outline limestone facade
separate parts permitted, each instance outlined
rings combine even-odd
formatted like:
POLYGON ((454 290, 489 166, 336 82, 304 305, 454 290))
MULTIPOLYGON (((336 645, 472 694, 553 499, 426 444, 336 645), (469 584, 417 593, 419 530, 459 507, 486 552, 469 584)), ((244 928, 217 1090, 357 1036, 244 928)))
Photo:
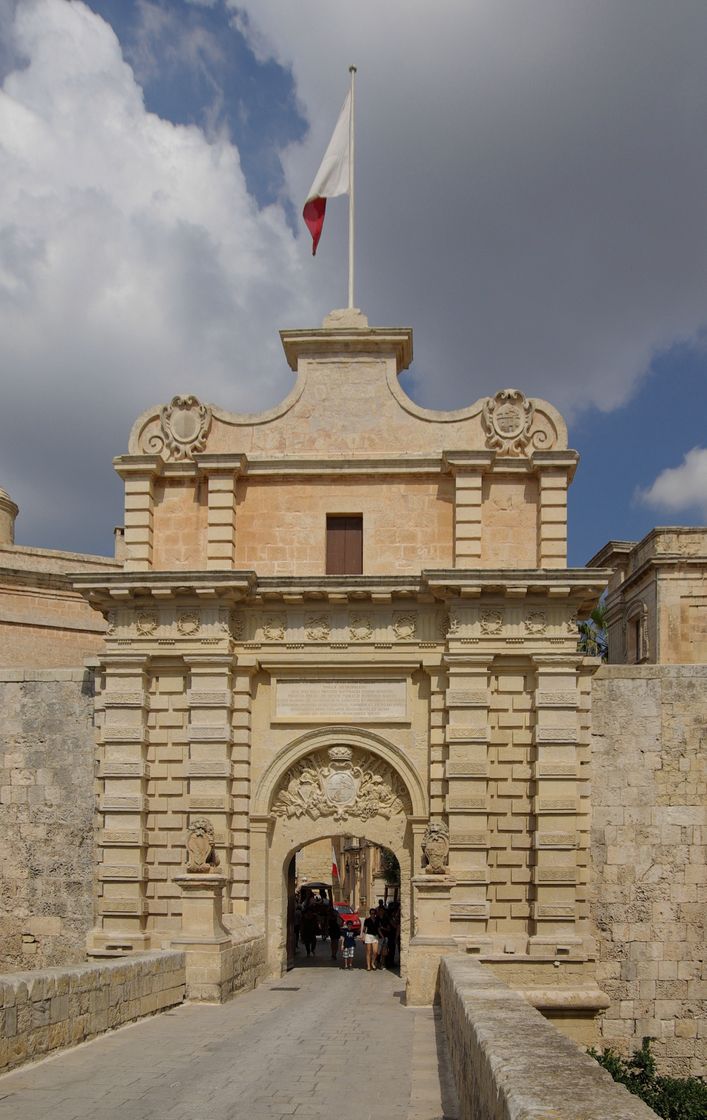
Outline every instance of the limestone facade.
POLYGON ((281 332, 285 355, 297 378, 291 394, 268 414, 235 415, 188 396, 141 415, 115 467, 125 482, 125 563, 122 572, 77 574, 73 585, 107 622, 106 642, 96 665, 99 780, 95 925, 88 939, 92 953, 168 947, 181 930, 186 827, 194 815, 210 817, 225 886, 223 927, 236 930, 244 919, 266 929, 268 970, 277 975, 286 961, 287 868, 297 847, 335 835, 357 836, 394 850, 401 866, 402 958, 409 1000, 426 1002, 433 995, 438 960, 451 946, 483 957, 539 966, 561 956, 595 990, 589 914, 589 764, 592 661, 577 655, 576 619, 592 609, 609 573, 566 567, 566 497, 578 456, 568 448, 565 423, 553 407, 510 388, 455 413, 419 409, 401 390, 397 377, 412 359, 411 331, 370 328, 360 312, 330 317, 319 330, 281 332), (327 575, 327 517, 354 521, 361 544, 361 568, 327 575), (449 833, 448 875, 427 875, 421 843, 430 820, 443 822, 449 833))
POLYGON ((120 570, 121 565, 116 559, 15 545, 15 524, 19 506, 0 488, 0 668, 16 668, 20 666, 30 669, 80 668, 86 655, 102 650, 106 623, 72 586, 68 573, 85 572, 108 572, 120 570))
POLYGON ((611 541, 589 561, 589 565, 612 569, 606 602, 609 660, 612 664, 706 664, 707 658, 707 527, 661 527, 653 529, 641 542, 611 541))

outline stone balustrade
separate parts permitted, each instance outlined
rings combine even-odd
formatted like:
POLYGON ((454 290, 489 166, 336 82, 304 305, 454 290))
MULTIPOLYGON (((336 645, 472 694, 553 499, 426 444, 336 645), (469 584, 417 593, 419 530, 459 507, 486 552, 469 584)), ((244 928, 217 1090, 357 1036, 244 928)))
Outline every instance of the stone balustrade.
POLYGON ((453 1072, 460 1101, 460 1120, 526 1120, 530 1117, 560 1117, 571 1120, 656 1120, 654 1112, 610 1077, 591 1057, 558 1031, 518 993, 511 990, 487 968, 469 957, 451 956, 443 959, 440 971, 440 992, 443 1020, 448 1041, 453 1072))
POLYGON ((87 1041, 106 1031, 182 1003, 185 997, 186 955, 182 952, 151 952, 126 958, 70 967, 48 969, 0 976, 0 1073, 30 1061, 54 1051, 87 1041))

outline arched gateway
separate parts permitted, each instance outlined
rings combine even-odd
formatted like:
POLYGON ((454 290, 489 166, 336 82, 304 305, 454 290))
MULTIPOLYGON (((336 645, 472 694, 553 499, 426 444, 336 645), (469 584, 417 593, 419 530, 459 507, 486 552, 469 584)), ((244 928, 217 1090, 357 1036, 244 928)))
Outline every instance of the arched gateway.
POLYGON ((402 865, 408 997, 429 1002, 442 953, 472 951, 522 987, 526 976, 551 994, 561 1015, 594 985, 589 906, 589 695, 595 663, 577 653, 577 619, 591 611, 605 582, 603 571, 566 567, 566 493, 577 463, 562 418, 551 405, 508 388, 456 412, 433 413, 410 402, 396 380, 412 358, 410 330, 372 329, 359 311, 329 315, 321 329, 283 332, 285 355, 298 380, 288 398, 267 414, 238 416, 185 395, 142 415, 131 432, 128 453, 114 461, 126 487, 124 569, 76 577, 75 584, 110 624, 97 675, 98 771, 96 913, 88 951, 101 954, 187 944, 195 959, 217 955, 213 990, 228 994, 247 973, 249 982, 284 966, 285 866, 298 845, 341 831, 391 847, 402 865), (186 836, 197 820, 214 843, 213 862, 202 886, 186 868, 186 836), (224 915, 197 942, 184 927, 221 895, 224 915), (424 862, 423 836, 434 823, 434 861, 424 862))
POLYGON ((402 969, 404 973, 410 928, 410 897, 415 841, 428 812, 425 791, 418 775, 400 751, 383 737, 362 729, 332 726, 304 734, 278 754, 264 774, 254 798, 251 821, 262 842, 252 857, 263 866, 262 890, 252 897, 255 910, 262 910, 267 937, 268 964, 273 971, 286 965, 287 870, 294 852, 300 847, 338 832, 369 840, 394 851, 400 864, 402 969))

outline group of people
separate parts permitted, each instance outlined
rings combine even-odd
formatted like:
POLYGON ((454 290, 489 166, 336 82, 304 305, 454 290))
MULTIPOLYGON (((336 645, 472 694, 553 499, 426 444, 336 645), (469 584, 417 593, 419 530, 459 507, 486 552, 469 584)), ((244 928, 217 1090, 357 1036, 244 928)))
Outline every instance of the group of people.
MULTIPOLYGON (((341 950, 342 968, 351 970, 354 966, 354 952, 357 935, 343 921, 331 900, 323 899, 305 891, 294 907, 295 949, 302 940, 308 957, 315 955, 318 936, 330 941, 331 960, 336 960, 341 950)), ((359 935, 365 946, 366 970, 371 971, 377 969, 394 968, 400 941, 400 911, 398 902, 385 903, 379 898, 377 907, 371 908, 359 935)))

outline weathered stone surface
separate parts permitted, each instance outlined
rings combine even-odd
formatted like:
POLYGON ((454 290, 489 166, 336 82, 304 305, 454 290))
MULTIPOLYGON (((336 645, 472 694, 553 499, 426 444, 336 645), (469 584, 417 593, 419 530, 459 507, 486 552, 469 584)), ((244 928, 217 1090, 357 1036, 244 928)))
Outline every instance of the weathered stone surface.
POLYGON ((593 681, 592 886, 592 913, 596 926, 598 955, 597 980, 612 1000, 600 1023, 602 1042, 626 1054, 639 1045, 644 1035, 656 1037, 652 1048, 661 1071, 677 1076, 705 1073, 701 1035, 705 1022, 705 992, 698 989, 705 938, 704 922, 707 911, 706 825, 707 781, 704 771, 704 750, 707 739, 707 665, 603 666, 593 681))
POLYGON ((108 1030, 181 1003, 185 994, 185 954, 178 952, 157 952, 99 964, 85 965, 0 976, 0 1073, 59 1049, 86 1041, 108 1030))
POLYGON ((460 1120, 538 1120, 542 1117, 561 1117, 567 1120, 655 1120, 655 1113, 613 1079, 572 1041, 563 1036, 517 993, 513 992, 486 967, 467 958, 446 957, 440 967, 441 1008, 460 1105, 460 1120))
POLYGON ((0 670, 0 709, 3 719, 3 733, 0 739, 0 834, 2 850, 2 874, 0 881, 0 968, 38 968, 80 960, 83 956, 86 933, 92 923, 93 833, 94 736, 92 675, 87 670, 0 670))

